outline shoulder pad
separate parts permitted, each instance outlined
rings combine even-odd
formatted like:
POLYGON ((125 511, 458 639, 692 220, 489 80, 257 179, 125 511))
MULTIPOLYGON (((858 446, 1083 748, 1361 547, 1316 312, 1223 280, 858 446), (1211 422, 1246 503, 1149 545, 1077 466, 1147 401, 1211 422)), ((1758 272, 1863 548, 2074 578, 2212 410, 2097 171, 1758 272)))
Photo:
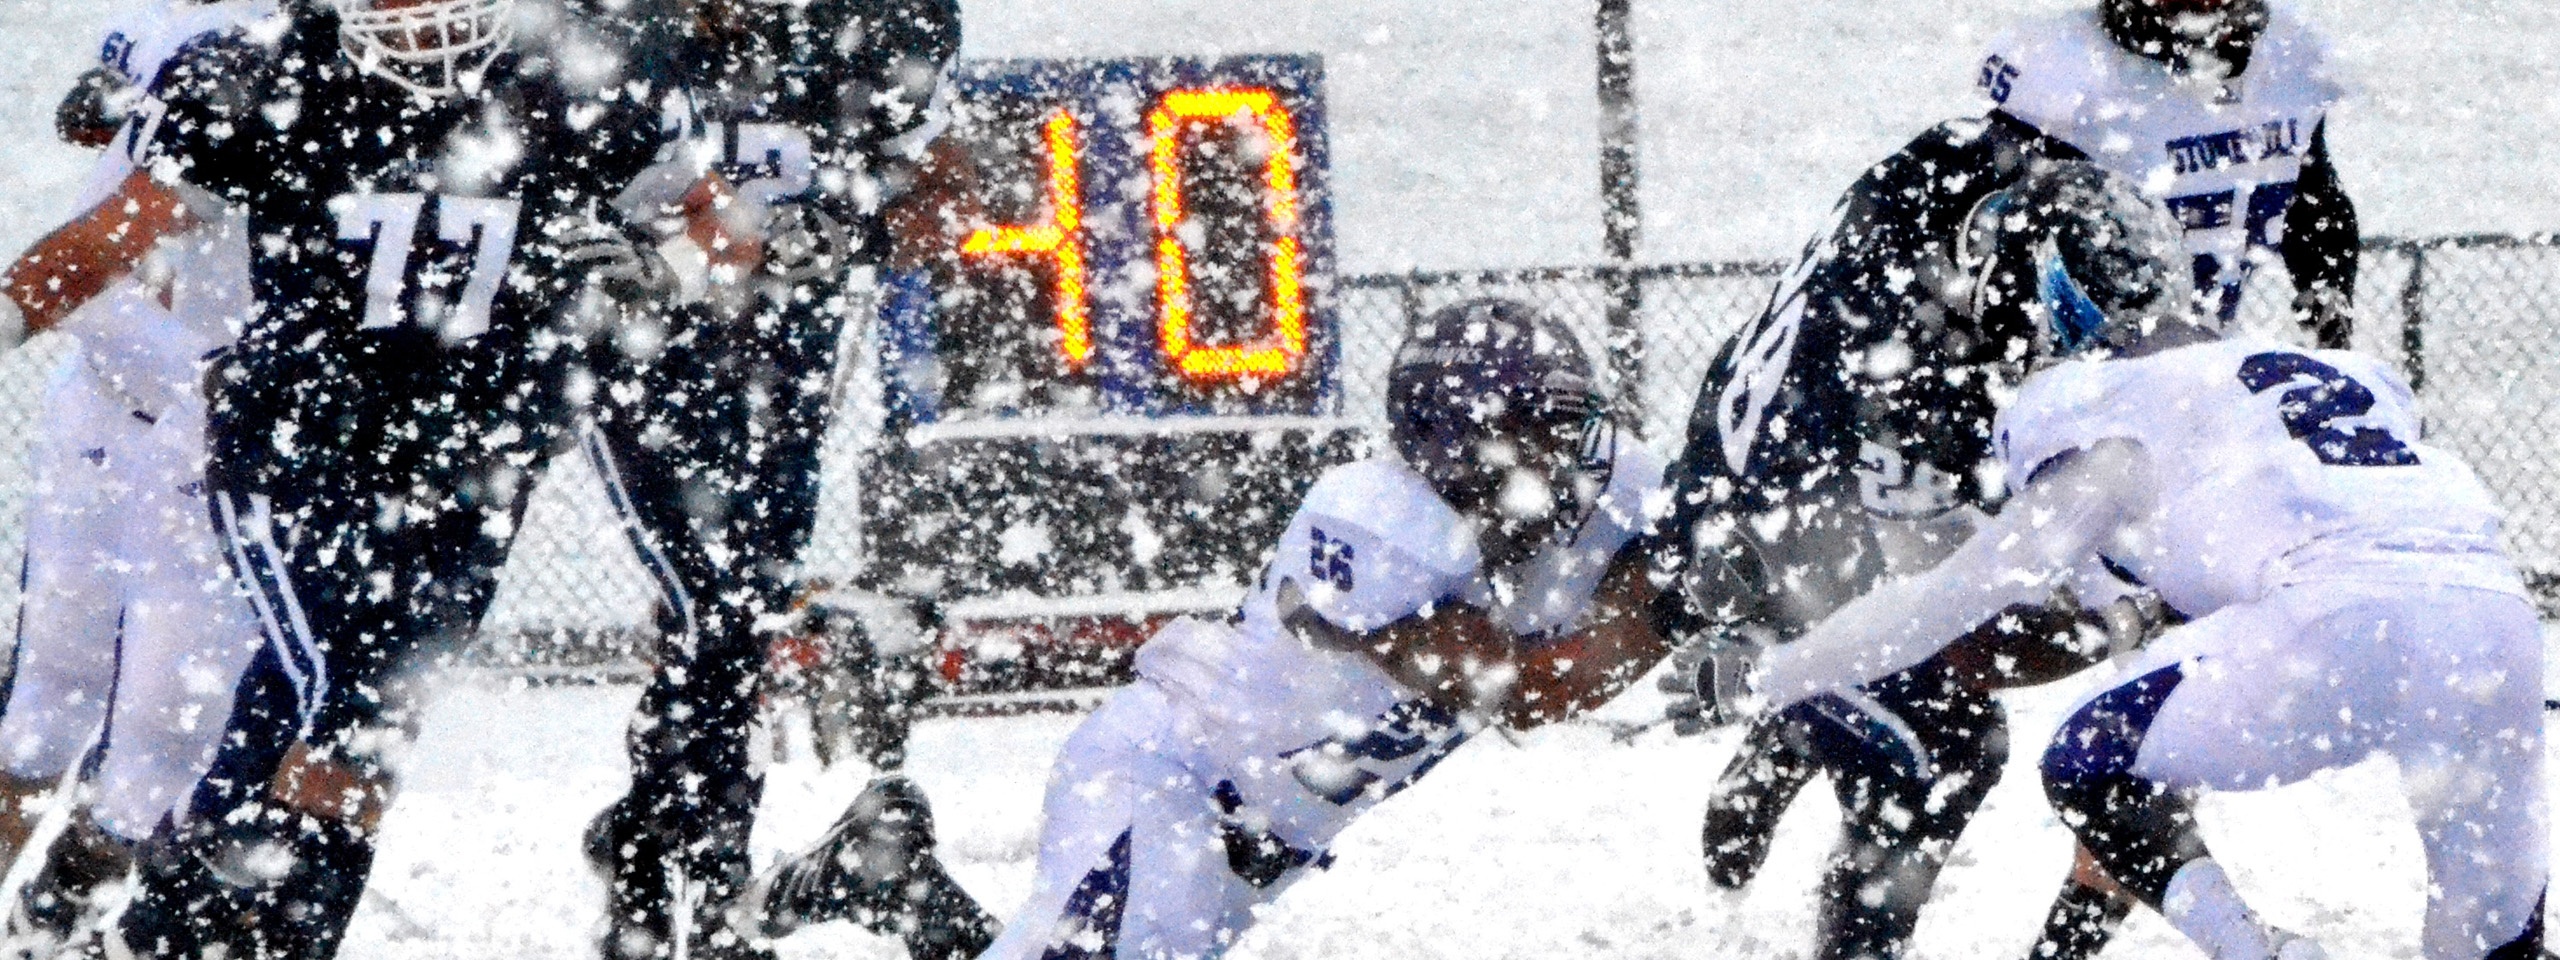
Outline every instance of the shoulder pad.
POLYGON ((1358 528, 1433 568, 1456 576, 1471 571, 1477 563, 1477 547, 1472 527, 1409 468, 1393 458, 1374 458, 1334 467, 1320 477, 1305 496, 1299 512, 1325 517, 1333 525, 1358 528))
POLYGON ((2299 95, 2324 106, 2334 103, 2346 93, 2345 83, 2331 71, 2328 42, 2303 19, 2290 3, 2270 3, 2268 27, 2255 46, 2247 75, 2243 79, 2269 79, 2300 84, 2299 95))
POLYGON ((2000 110, 2051 136, 2069 141, 2090 95, 2108 81, 2108 65, 2119 52, 2100 29, 2094 7, 2030 19, 1997 40, 1981 64, 1976 79, 1977 88, 2000 110))

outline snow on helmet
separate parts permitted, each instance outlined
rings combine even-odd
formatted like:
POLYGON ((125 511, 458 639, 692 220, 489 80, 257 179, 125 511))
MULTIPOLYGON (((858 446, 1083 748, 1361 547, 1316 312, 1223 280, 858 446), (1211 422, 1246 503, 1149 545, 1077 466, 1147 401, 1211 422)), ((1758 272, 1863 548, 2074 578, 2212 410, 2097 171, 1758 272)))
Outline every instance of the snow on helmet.
POLYGON ((2227 78, 2244 73, 2253 47, 2266 28, 2269 16, 2266 0, 2100 0, 2101 25, 2110 38, 2129 52, 2185 70, 2206 70, 2227 78))
POLYGON ((516 0, 328 0, 338 16, 341 48, 360 69, 424 97, 442 97, 458 92, 505 47, 511 32, 511 13, 516 0))
POLYGON ((2195 321, 2198 317, 2194 283, 2177 224, 2163 208, 2140 195, 2128 180, 2084 161, 2067 161, 2041 165, 1982 200, 1969 217, 1957 260, 1968 276, 1971 311, 1985 327, 2033 330, 2040 354, 2059 359, 2122 345, 2168 321, 2195 321))
POLYGON ((1590 361, 1570 328, 1525 303, 1501 298, 1478 298, 1443 308, 1421 319, 1395 354, 1388 378, 1387 410, 1392 442, 1399 455, 1452 507, 1487 523, 1482 540, 1487 567, 1500 567, 1523 558, 1556 531, 1577 525, 1596 502, 1608 471, 1609 431, 1590 361))

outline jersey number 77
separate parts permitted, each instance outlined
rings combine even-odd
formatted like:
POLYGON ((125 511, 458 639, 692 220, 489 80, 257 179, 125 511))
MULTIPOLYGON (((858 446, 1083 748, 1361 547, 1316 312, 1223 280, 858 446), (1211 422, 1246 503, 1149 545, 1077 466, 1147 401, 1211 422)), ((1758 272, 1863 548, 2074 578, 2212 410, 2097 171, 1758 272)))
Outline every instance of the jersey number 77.
POLYGON ((332 198, 326 206, 336 221, 338 240, 370 245, 365 281, 366 301, 359 329, 386 329, 413 322, 437 331, 447 343, 470 339, 488 331, 494 302, 514 251, 521 202, 511 198, 476 198, 414 193, 351 193, 332 198), (431 289, 449 287, 454 277, 448 263, 458 248, 465 277, 459 292, 440 299, 425 296, 431 289), (432 211, 435 226, 431 236, 422 236, 419 221, 432 211))

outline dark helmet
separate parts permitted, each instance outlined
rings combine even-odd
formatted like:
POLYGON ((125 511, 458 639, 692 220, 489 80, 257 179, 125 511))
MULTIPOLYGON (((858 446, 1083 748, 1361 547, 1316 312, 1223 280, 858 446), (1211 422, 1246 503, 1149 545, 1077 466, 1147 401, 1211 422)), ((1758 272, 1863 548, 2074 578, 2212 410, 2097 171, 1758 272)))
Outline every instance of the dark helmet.
POLYGON ((2195 287, 2178 225, 2162 207, 2140 195, 2129 180, 2081 160, 2041 164, 1981 201, 1969 218, 1956 258, 1967 279, 1971 313, 1987 328, 2033 330, 2041 354, 2059 359, 2126 343, 2166 321, 2193 321, 2197 318, 2195 287))
POLYGON ((1395 354, 1388 378, 1387 409, 1391 438, 1399 455, 1452 507, 1487 523, 1483 557, 1490 568, 1521 559, 1557 529, 1580 522, 1605 482, 1608 431, 1592 365, 1571 329, 1523 302, 1483 297, 1443 308, 1421 319, 1395 354))
POLYGON ((2237 77, 2246 70, 2254 45, 2265 29, 2269 18, 2266 0, 2100 0, 2101 24, 2110 38, 2127 50, 2183 70, 2209 70, 2225 77, 2237 77))

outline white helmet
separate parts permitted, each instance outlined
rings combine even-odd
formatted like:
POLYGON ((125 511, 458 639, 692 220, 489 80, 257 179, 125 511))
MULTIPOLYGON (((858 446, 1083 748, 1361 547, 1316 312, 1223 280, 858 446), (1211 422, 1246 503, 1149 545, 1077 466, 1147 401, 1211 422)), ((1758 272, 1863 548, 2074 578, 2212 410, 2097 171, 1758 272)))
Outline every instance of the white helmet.
POLYGON ((425 97, 442 97, 462 90, 466 79, 487 65, 506 45, 511 29, 511 12, 516 0, 329 0, 339 16, 339 33, 343 51, 361 69, 425 97))

